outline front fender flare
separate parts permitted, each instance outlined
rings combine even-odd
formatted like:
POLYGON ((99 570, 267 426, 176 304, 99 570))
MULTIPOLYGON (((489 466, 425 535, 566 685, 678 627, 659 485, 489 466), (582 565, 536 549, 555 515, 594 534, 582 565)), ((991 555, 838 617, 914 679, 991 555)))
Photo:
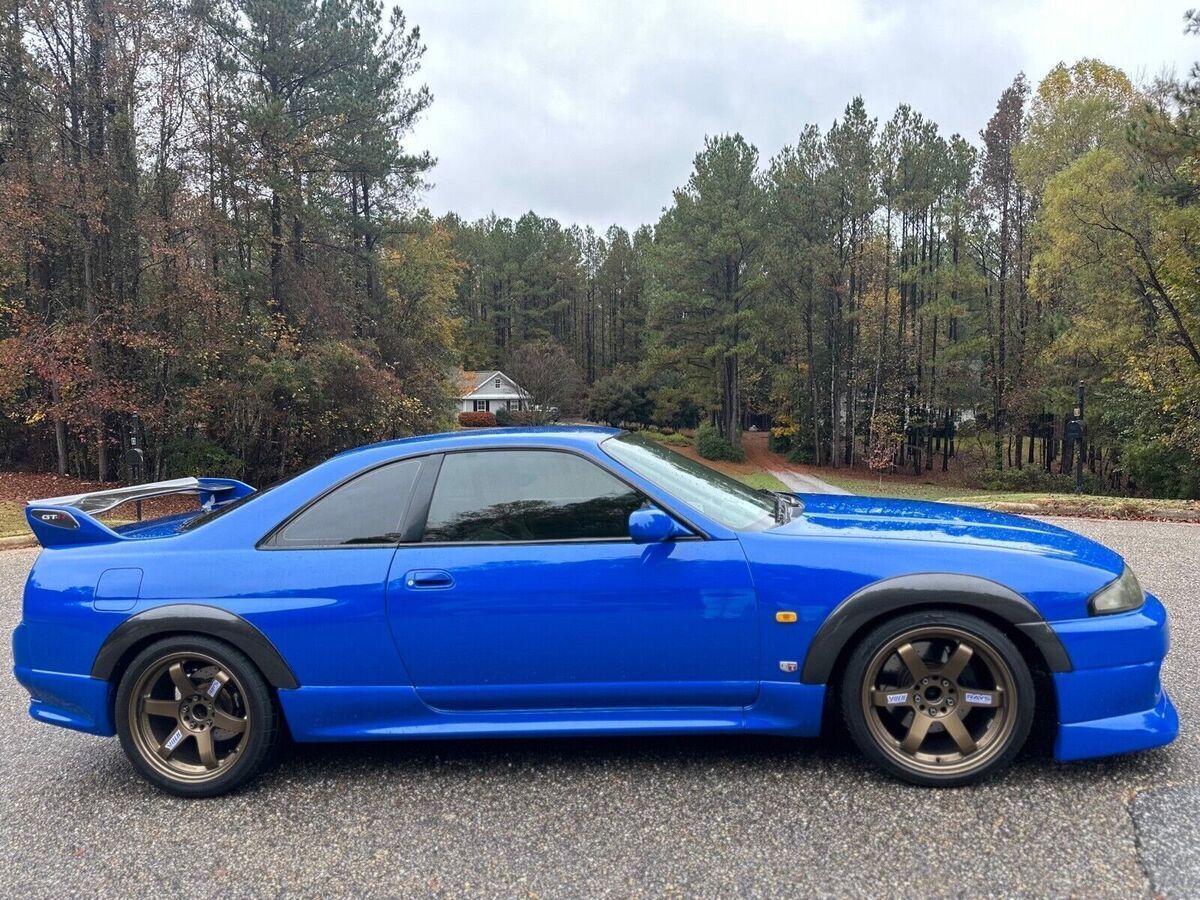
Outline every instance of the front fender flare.
POLYGON ((837 660, 849 640, 865 625, 878 617, 914 608, 933 606, 981 611, 998 617, 1019 630, 1037 647, 1051 672, 1066 672, 1072 669, 1070 659, 1058 636, 1032 604, 1018 593, 999 583, 977 576, 943 573, 917 573, 884 579, 865 586, 840 603, 819 628, 809 648, 801 674, 801 682, 813 684, 828 684, 837 660))
POLYGON ((299 686, 294 674, 270 640, 256 627, 241 617, 226 610, 201 604, 185 603, 159 606, 131 616, 114 629, 101 646, 94 661, 91 674, 94 679, 110 680, 123 657, 133 647, 149 638, 180 633, 203 634, 223 640, 236 647, 253 661, 270 684, 277 688, 294 689, 299 686))

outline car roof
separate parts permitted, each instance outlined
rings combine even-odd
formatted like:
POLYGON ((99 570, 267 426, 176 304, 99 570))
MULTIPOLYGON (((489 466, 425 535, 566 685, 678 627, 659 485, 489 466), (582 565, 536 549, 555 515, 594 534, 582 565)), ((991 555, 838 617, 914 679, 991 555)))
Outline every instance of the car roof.
POLYGON ((380 450, 395 450, 406 453, 433 452, 471 447, 512 446, 527 442, 547 446, 593 446, 609 437, 622 433, 622 429, 587 425, 552 425, 548 426, 525 426, 494 428, 475 428, 421 435, 365 445, 342 452, 333 458, 343 458, 360 454, 373 455, 380 450))

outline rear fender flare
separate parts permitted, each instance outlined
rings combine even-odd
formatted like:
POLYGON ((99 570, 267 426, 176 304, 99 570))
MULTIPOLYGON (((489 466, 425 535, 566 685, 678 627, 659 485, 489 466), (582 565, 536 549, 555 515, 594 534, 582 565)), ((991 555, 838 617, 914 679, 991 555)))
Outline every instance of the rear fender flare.
POLYGON ((911 608, 938 607, 981 612, 998 617, 1024 634, 1039 651, 1051 672, 1067 672, 1072 670, 1070 659, 1058 636, 1033 605, 1021 595, 1002 584, 977 576, 943 573, 918 573, 884 579, 863 587, 837 606, 817 631, 809 648, 801 674, 801 682, 813 684, 826 684, 830 680, 837 660, 850 639, 872 620, 911 608))
POLYGON ((184 633, 202 634, 223 640, 236 647, 250 658, 273 687, 292 690, 299 686, 294 674, 270 640, 256 627, 236 614, 216 607, 188 603, 159 606, 134 615, 122 622, 106 639, 97 653, 91 672, 93 678, 110 680, 116 672, 118 665, 131 648, 156 637, 184 633))

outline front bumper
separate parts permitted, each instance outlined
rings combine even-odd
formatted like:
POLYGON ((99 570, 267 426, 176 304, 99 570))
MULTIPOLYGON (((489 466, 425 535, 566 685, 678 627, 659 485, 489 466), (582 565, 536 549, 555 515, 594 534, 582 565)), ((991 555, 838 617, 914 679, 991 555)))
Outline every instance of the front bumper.
POLYGON ((1073 671, 1054 674, 1058 706, 1059 729, 1054 748, 1055 758, 1061 761, 1098 757, 1152 748, 1172 742, 1179 732, 1178 715, 1160 680, 1160 669, 1170 644, 1166 610, 1155 596, 1148 594, 1143 608, 1126 613, 1053 623, 1054 628, 1072 661, 1073 671))

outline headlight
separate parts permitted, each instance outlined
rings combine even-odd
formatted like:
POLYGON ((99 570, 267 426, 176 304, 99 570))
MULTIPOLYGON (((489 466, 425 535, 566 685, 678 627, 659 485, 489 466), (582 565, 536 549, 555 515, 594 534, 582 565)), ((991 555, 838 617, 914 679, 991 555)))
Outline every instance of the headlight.
POLYGON ((1098 615, 1124 612, 1141 607, 1145 600, 1145 595, 1131 569, 1126 565, 1120 577, 1093 595, 1089 602, 1089 610, 1091 614, 1098 615))

